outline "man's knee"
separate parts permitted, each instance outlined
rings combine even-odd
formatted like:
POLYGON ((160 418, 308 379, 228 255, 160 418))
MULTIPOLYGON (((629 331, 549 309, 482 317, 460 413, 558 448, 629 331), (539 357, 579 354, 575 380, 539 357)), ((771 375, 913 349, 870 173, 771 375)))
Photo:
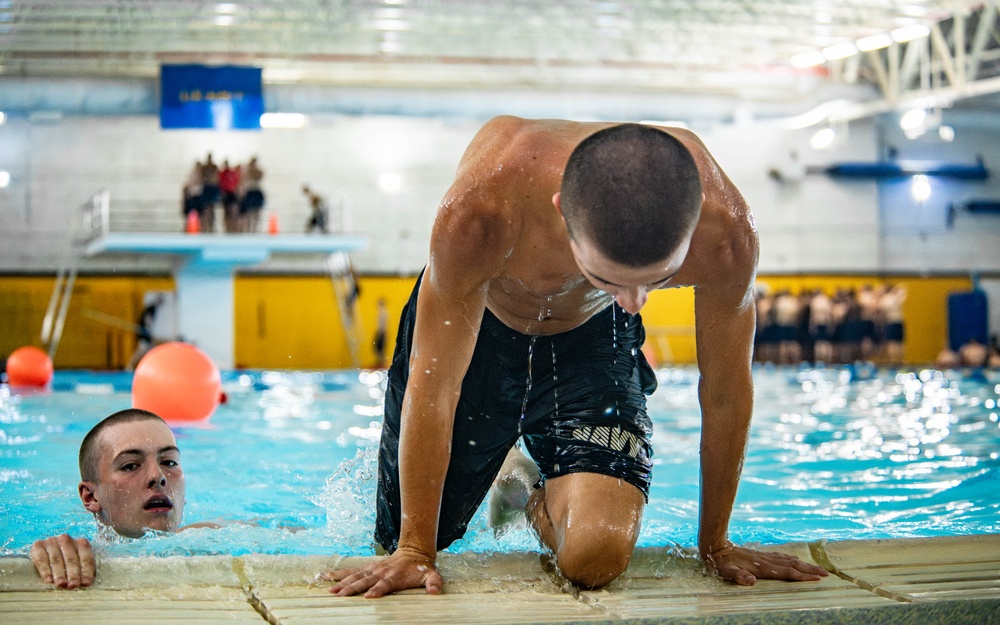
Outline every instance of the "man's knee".
POLYGON ((604 586, 617 578, 627 569, 633 553, 635 538, 633 534, 620 528, 603 527, 570 533, 564 537, 563 543, 557 554, 557 564, 562 575, 577 586, 588 588, 596 588, 604 586))

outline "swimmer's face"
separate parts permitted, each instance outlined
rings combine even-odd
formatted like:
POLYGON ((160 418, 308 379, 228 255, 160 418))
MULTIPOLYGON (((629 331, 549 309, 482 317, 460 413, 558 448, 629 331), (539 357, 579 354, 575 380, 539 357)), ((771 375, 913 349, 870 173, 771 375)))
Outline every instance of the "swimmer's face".
POLYGON ((680 247, 665 259, 639 268, 620 264, 608 258, 585 235, 570 240, 570 246, 577 265, 584 277, 596 288, 611 294, 622 308, 632 314, 637 314, 646 302, 650 291, 667 286, 671 278, 678 273, 689 249, 690 237, 686 238, 680 247))
POLYGON ((175 437, 167 425, 157 420, 140 420, 111 426, 101 433, 98 442, 99 449, 98 482, 80 482, 79 493, 85 507, 103 523, 111 527, 120 535, 131 537, 141 537, 147 528, 172 533, 180 527, 185 497, 185 484, 175 437))

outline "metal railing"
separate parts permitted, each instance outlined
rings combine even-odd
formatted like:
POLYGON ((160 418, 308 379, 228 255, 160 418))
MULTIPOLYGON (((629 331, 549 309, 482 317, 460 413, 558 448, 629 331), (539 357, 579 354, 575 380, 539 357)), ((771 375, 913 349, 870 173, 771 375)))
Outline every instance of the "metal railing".
POLYGON ((61 340, 78 272, 78 259, 83 248, 88 243, 110 231, 110 193, 106 190, 100 190, 92 195, 89 201, 80 205, 72 217, 66 245, 58 268, 52 293, 43 320, 40 337, 42 344, 47 345, 49 358, 54 360, 61 340))

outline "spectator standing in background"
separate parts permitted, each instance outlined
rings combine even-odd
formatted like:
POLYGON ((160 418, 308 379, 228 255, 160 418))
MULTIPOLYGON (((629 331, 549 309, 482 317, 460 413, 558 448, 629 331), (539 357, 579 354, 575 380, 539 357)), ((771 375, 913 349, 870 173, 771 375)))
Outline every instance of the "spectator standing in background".
POLYGON ((810 316, 810 334, 813 341, 814 357, 815 362, 828 364, 834 362, 833 342, 832 344, 834 325, 833 320, 832 299, 821 289, 816 289, 809 302, 810 316))
POLYGON ((783 364, 791 364, 798 363, 801 357, 801 348, 798 341, 799 309, 799 298, 786 289, 782 289, 775 296, 773 311, 777 329, 778 347, 778 363, 783 364))
POLYGON ((904 358, 904 348, 905 332, 902 309, 907 296, 906 288, 897 284, 888 287, 882 294, 878 303, 883 329, 882 333, 884 342, 886 363, 890 365, 901 365, 904 358))
POLYGON ((311 215, 309 220, 306 225, 306 233, 310 233, 315 230, 324 234, 328 233, 328 208, 325 199, 320 195, 312 190, 306 184, 301 188, 309 203, 311 211, 311 215))
POLYGON ((182 192, 182 211, 184 218, 184 224, 181 229, 185 229, 192 213, 196 214, 200 224, 200 218, 203 186, 202 177, 202 164, 196 161, 184 184, 182 192))
POLYGON ((241 181, 242 186, 240 210, 240 217, 242 226, 241 231, 250 233, 257 232, 261 212, 264 205, 265 197, 260 183, 265 173, 259 168, 256 156, 251 158, 242 172, 241 181))
POLYGON ((220 200, 219 173, 219 167, 213 162, 211 153, 209 153, 201 169, 203 187, 202 191, 201 214, 201 228, 204 233, 214 232, 215 216, 215 209, 220 200))
POLYGON ((227 233, 239 232, 239 190, 241 171, 239 166, 232 168, 228 160, 224 160, 222 169, 219 173, 218 181, 221 194, 221 202, 223 209, 224 228, 227 233))

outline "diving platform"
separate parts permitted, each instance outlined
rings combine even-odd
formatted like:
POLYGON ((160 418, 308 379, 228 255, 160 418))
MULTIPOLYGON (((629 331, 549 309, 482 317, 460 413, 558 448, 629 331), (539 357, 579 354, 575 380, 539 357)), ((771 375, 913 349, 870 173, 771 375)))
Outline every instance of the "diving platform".
POLYGON ((234 363, 234 276, 238 269, 257 265, 269 259, 273 254, 324 255, 346 254, 364 249, 368 243, 367 237, 356 235, 280 234, 203 234, 133 233, 118 232, 103 234, 88 242, 84 250, 86 256, 93 257, 105 254, 144 254, 174 257, 173 273, 176 287, 177 309, 177 329, 182 339, 196 345, 212 358, 220 369, 232 368, 234 363))

